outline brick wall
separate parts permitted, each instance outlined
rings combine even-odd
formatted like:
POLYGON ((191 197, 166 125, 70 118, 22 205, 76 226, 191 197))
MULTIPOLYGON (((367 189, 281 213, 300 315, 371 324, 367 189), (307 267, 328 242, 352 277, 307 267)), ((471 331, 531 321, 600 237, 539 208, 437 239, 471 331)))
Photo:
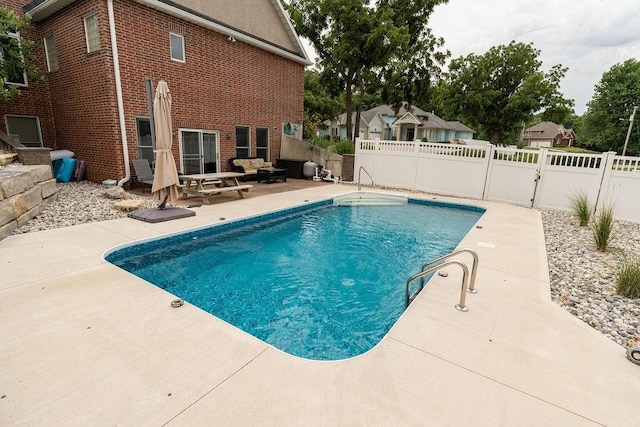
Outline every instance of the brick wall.
POLYGON ((172 109, 174 136, 173 152, 179 163, 178 128, 216 130, 220 132, 220 163, 223 170, 228 168, 227 158, 235 157, 235 139, 226 135, 235 133, 235 125, 251 126, 251 156, 256 155, 256 127, 270 128, 271 162, 279 156, 282 122, 302 123, 304 66, 242 42, 231 42, 224 35, 210 31, 168 15, 162 14, 131 1, 116 2, 116 16, 125 108, 127 112, 127 132, 130 136, 129 147, 132 157, 137 154, 136 141, 135 116, 148 116, 144 84, 146 77, 151 77, 155 87, 161 79, 166 81, 171 91, 173 104, 172 109), (186 59, 185 64, 170 60, 169 31, 184 35, 186 59))
POLYGON ((89 181, 100 182, 108 178, 119 179, 124 175, 124 167, 118 117, 114 74, 110 42, 106 1, 78 1, 39 24, 39 32, 43 35, 53 34, 58 56, 59 70, 47 74, 50 91, 52 113, 55 119, 57 148, 72 150, 77 158, 85 160, 87 166, 86 176, 89 181), (85 38, 84 17, 97 12, 101 49, 88 54, 85 38))
MULTIPOLYGON (((28 81, 28 87, 20 88, 20 95, 17 97, 5 102, 0 102, 0 131, 7 133, 5 115, 18 115, 35 116, 39 118, 44 147, 55 148, 56 144, 55 127, 51 112, 48 94, 48 80, 46 79, 47 69, 42 40, 38 27, 32 24, 32 28, 27 32, 20 33, 22 37, 35 42, 34 50, 37 60, 35 64, 40 70, 44 78, 42 81, 28 81)), ((3 0, 1 6, 5 7, 18 13, 22 16, 22 6, 27 3, 23 0, 3 0)))
MULTIPOLYGON (((269 127, 271 161, 279 156, 282 122, 302 123, 303 105, 303 65, 241 42, 232 42, 222 35, 143 6, 131 0, 114 0, 114 7, 122 84, 129 158, 137 158, 136 117, 148 117, 144 78, 151 77, 155 87, 162 78, 168 83, 173 98, 174 156, 179 167, 178 127, 220 131, 220 160, 222 171, 228 168, 227 158, 235 157, 235 139, 226 137, 230 133, 234 135, 236 125, 251 126, 251 156, 256 154, 256 127, 269 127), (181 63, 170 60, 169 31, 185 35, 186 63, 181 63)), ((19 111, 37 113, 46 124, 45 147, 73 150, 87 165, 86 179, 97 182, 107 179, 120 179, 125 175, 106 2, 101 0, 87 0, 75 2, 37 25, 38 38, 53 33, 58 54, 59 70, 47 74, 41 92, 31 91, 16 103, 0 106, 0 113, 19 111), (83 17, 91 13, 97 13, 100 32, 101 50, 90 54, 86 52, 83 17)), ((44 50, 40 41, 38 48, 45 72, 44 50)), ((15 0, 11 3, 17 9, 28 2, 15 0)))

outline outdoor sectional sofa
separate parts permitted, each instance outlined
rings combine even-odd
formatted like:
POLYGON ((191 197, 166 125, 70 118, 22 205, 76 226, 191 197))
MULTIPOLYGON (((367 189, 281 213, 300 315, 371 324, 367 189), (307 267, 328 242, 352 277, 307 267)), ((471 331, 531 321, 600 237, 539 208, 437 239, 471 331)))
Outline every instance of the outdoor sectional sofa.
POLYGON ((240 172, 246 175, 240 179, 244 181, 254 179, 258 179, 257 170, 261 168, 271 168, 273 163, 264 161, 264 159, 257 157, 251 157, 249 158, 230 158, 229 161, 232 171, 236 172, 240 172))

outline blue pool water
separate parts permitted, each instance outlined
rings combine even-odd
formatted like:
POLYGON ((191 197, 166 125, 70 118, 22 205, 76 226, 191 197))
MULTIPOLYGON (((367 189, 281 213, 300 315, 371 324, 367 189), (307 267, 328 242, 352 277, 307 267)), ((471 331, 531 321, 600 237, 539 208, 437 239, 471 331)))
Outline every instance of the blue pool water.
POLYGON ((324 360, 344 359, 364 353, 380 341, 404 311, 405 289, 407 277, 418 272, 424 262, 452 251, 482 214, 483 208, 411 200, 403 206, 333 206, 331 201, 316 203, 286 211, 223 224, 171 237, 122 248, 107 255, 107 260, 165 290, 288 353, 309 359, 324 360))

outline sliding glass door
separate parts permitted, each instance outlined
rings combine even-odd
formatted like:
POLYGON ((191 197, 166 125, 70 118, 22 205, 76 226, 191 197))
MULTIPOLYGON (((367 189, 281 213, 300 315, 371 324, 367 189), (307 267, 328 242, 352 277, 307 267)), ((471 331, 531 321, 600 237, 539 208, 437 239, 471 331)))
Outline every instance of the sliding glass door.
POLYGON ((216 131, 207 131, 192 129, 179 129, 179 134, 181 154, 181 172, 185 174, 216 173, 220 171, 219 162, 219 133, 216 131))

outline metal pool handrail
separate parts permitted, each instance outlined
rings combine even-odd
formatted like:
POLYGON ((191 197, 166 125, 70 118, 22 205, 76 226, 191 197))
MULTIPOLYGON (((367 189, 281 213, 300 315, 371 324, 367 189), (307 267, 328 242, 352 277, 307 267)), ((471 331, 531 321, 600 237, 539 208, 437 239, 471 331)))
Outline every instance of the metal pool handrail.
POLYGON ((466 294, 465 290, 466 290, 468 283, 468 270, 467 265, 457 260, 450 260, 427 269, 410 277, 407 282, 405 304, 407 308, 411 302, 412 302, 422 289, 422 287, 411 296, 411 283, 415 280, 423 277, 433 272, 450 265, 457 265, 461 267, 463 272, 462 283, 459 304, 455 304, 455 308, 460 311, 464 312, 469 311, 465 304, 466 294))
POLYGON ((360 191, 361 187, 361 172, 363 171, 368 175, 371 180, 371 185, 374 186, 375 186, 374 180, 373 178, 363 166, 360 166, 358 174, 358 191, 360 191))
MULTIPOLYGON (((440 257, 429 261, 424 264, 421 269, 423 271, 431 265, 456 255, 467 252, 471 254, 473 258, 473 261, 471 269, 471 275, 467 292, 476 294, 478 290, 475 290, 475 283, 479 258, 476 252, 467 248, 463 248, 440 257)), ((424 288, 424 276, 422 276, 420 284, 420 289, 424 288)))

